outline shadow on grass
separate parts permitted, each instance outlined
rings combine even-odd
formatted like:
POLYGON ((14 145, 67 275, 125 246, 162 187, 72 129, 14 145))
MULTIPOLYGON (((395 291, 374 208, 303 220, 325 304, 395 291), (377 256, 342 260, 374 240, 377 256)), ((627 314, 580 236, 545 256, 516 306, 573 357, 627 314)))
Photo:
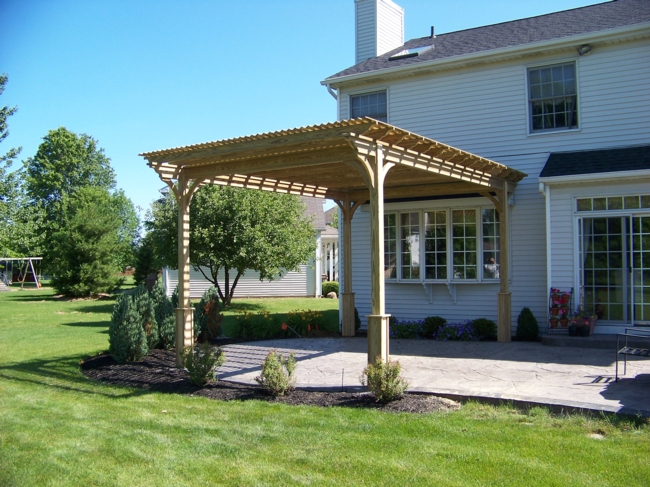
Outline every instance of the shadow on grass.
POLYGON ((87 313, 104 313, 111 314, 115 305, 115 300, 105 300, 107 301, 103 304, 89 305, 85 305, 76 307, 76 311, 87 313))
POLYGON ((45 360, 33 360, 0 367, 0 378, 5 380, 31 384, 62 391, 93 395, 124 398, 140 396, 152 392, 144 389, 134 389, 123 387, 106 387, 84 376, 79 369, 79 363, 83 356, 74 356, 45 360))

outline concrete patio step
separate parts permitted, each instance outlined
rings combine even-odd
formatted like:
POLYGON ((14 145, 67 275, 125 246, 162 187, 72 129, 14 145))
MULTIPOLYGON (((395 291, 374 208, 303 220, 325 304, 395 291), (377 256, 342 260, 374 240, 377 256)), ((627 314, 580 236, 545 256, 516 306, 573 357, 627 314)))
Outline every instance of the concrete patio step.
MULTIPOLYGON (((558 347, 591 348, 598 349, 607 349, 615 351, 617 342, 617 334, 592 335, 588 337, 573 337, 563 334, 543 334, 541 340, 543 345, 558 347)), ((628 338, 628 346, 643 348, 648 348, 650 345, 650 333, 647 339, 640 339, 628 338)), ((623 347, 624 341, 622 337, 619 344, 623 347)))

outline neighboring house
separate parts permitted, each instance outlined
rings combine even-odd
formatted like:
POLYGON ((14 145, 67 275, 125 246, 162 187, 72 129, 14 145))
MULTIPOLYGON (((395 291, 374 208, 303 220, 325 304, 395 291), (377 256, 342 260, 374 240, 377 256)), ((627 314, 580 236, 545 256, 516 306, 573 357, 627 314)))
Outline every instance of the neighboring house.
MULTIPOLYGON (((629 324, 650 324, 650 0, 619 0, 566 11, 434 36, 403 41, 403 9, 388 0, 355 0, 357 64, 322 81, 336 99, 339 120, 368 116, 504 164, 529 175, 518 184, 511 200, 511 255, 512 328, 522 307, 531 307, 543 331, 546 325, 549 288, 574 289, 574 302, 596 306, 599 317, 595 333, 612 333, 629 324)), ((416 319, 437 314, 453 321, 481 317, 497 319, 498 266, 500 260, 497 215, 490 199, 473 193, 450 198, 386 201, 384 225, 386 312, 400 319, 416 319)), ((352 271, 356 304, 363 321, 370 312, 369 212, 364 204, 352 219, 352 271)))
MULTIPOLYGON (((324 216, 322 199, 307 197, 301 197, 305 205, 305 216, 312 218, 316 233, 316 237, 314 245, 315 251, 312 261, 300 266, 300 271, 289 271, 280 278, 270 281, 260 281, 258 272, 249 270, 240 278, 234 292, 234 297, 287 297, 310 296, 320 297, 323 277, 329 265, 329 249, 334 247, 338 239, 338 234, 327 234, 331 227, 326 226, 324 216)), ((213 285, 200 272, 192 268, 190 272, 190 298, 200 298, 205 291, 213 285)), ((172 294, 178 283, 178 271, 166 267, 163 271, 163 279, 168 295, 172 294)), ((220 271, 218 279, 222 286, 224 281, 224 273, 220 271)))

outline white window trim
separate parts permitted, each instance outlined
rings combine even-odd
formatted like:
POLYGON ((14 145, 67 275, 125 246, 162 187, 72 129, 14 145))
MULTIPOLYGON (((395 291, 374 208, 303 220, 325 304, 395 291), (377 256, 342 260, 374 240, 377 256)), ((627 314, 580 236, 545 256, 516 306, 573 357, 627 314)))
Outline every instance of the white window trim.
POLYGON ((387 123, 390 123, 391 118, 390 113, 390 89, 389 85, 384 87, 380 87, 369 89, 354 90, 347 93, 347 118, 352 119, 351 111, 351 107, 352 103, 351 98, 355 96, 370 94, 386 91, 386 102, 387 106, 386 109, 387 123))
POLYGON ((582 130, 581 109, 580 80, 580 57, 571 57, 562 59, 552 60, 548 60, 544 62, 533 63, 523 66, 524 71, 525 93, 526 121, 526 132, 528 137, 534 137, 561 134, 573 134, 582 130), (576 92, 577 102, 576 114, 577 122, 577 127, 573 128, 564 128, 534 131, 532 130, 530 106, 529 70, 537 68, 550 67, 556 65, 567 64, 574 63, 575 67, 576 92))

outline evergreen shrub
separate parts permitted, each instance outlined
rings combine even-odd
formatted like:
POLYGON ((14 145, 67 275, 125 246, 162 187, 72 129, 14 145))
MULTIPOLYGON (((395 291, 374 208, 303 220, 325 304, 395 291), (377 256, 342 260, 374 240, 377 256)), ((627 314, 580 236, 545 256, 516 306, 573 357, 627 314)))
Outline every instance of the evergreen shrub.
POLYGON ((161 279, 158 279, 155 284, 150 294, 154 308, 155 319, 158 326, 158 334, 159 340, 158 347, 164 349, 168 350, 174 347, 175 341, 175 312, 171 300, 166 295, 165 287, 161 279))
POLYGON ((325 296, 331 292, 335 292, 338 297, 339 293, 339 283, 335 281, 326 281, 322 283, 322 295, 325 296))
POLYGON ((425 317, 422 327, 422 331, 424 338, 434 338, 437 334, 439 329, 447 323, 447 320, 439 316, 431 316, 426 318, 425 317))
POLYGON ((187 347, 183 356, 183 363, 189 374, 193 384, 200 386, 216 380, 216 369, 220 368, 225 362, 225 355, 219 346, 213 349, 207 341, 195 349, 187 347))
POLYGON ((494 321, 484 318, 479 318, 472 321, 472 325, 474 328, 477 339, 482 340, 492 340, 496 339, 497 335, 497 325, 494 321))
POLYGON ((116 303, 113 309, 111 321, 109 328, 109 352, 117 362, 137 361, 146 356, 149 350, 147 343, 147 337, 143 328, 141 318, 134 303, 133 298, 130 294, 125 293, 117 297, 116 303))
POLYGON ((131 293, 133 304, 138 315, 147 339, 147 345, 149 349, 157 348, 159 343, 158 324, 156 323, 154 305, 149 293, 144 285, 139 285, 131 293))
POLYGON ((377 357, 377 363, 368 365, 364 370, 360 378, 361 383, 368 388, 377 401, 384 403, 400 399, 408 386, 408 382, 401 377, 401 366, 399 362, 395 361, 383 362, 380 357, 377 357))
POLYGON ((538 323, 532 312, 528 307, 524 307, 519 315, 517 319, 517 324, 516 337, 519 339, 529 341, 534 341, 537 339, 539 332, 539 328, 538 323))
POLYGON ((195 304, 194 319, 194 337, 203 341, 211 339, 221 335, 221 327, 224 317, 221 311, 221 307, 218 292, 215 286, 211 286, 204 293, 199 303, 195 304))
POLYGON ((275 397, 284 395, 290 392, 295 387, 295 376, 296 362, 294 352, 291 352, 287 358, 283 357, 276 349, 272 349, 267 355, 262 365, 261 375, 254 379, 268 392, 275 397))

